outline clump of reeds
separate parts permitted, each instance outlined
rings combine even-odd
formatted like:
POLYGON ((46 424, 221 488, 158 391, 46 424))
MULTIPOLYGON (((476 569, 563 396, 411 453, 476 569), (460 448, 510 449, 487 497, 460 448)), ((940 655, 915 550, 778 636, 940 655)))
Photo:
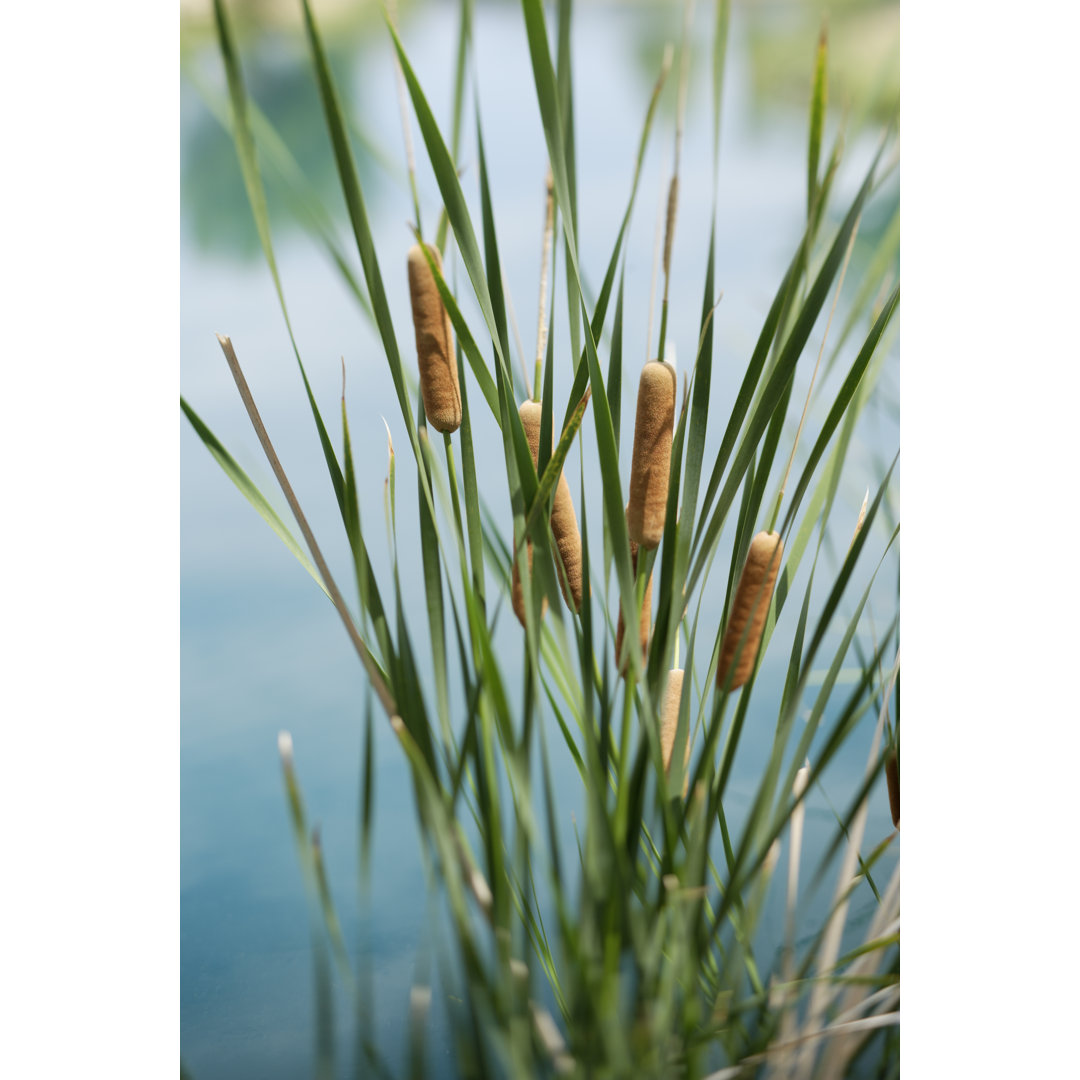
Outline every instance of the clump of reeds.
POLYGON ((674 366, 660 359, 645 363, 640 377, 636 411, 627 521, 630 539, 646 549, 655 549, 662 538, 666 511, 674 421, 677 381, 674 366))
MULTIPOLYGON (((554 496, 550 521, 558 552, 559 581, 567 605, 576 612, 580 610, 582 599, 582 561, 581 540, 572 498, 565 476, 560 473, 554 496)), ((538 463, 542 407, 540 402, 527 400, 519 407, 519 414, 527 439, 534 464, 538 463)), ((512 603, 519 620, 524 626, 524 610, 521 594, 521 584, 515 563, 512 581, 512 603)), ((532 544, 528 543, 528 555, 530 570, 532 565, 532 544)))
MULTIPOLYGON (((419 244, 414 244, 408 254, 408 276, 422 397, 428 423, 442 433, 452 433, 460 426, 462 413, 452 324, 439 293, 435 278, 419 244)), ((425 245, 432 260, 441 273, 441 259, 437 247, 425 245)))
POLYGON ((778 532, 760 531, 752 540, 737 588, 727 626, 723 637, 717 671, 717 686, 724 687, 738 652, 729 688, 733 690, 742 686, 752 673, 783 554, 783 544, 778 532))

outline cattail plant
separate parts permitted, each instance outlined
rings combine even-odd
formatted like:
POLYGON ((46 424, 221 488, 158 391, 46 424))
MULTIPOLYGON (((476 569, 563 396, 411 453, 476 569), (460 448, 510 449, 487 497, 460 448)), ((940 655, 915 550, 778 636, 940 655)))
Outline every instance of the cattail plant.
MULTIPOLYGON (((511 602, 515 614, 523 628, 526 624, 523 589, 516 558, 512 565, 511 602)), ((526 541, 526 554, 529 570, 531 575, 533 567, 533 546, 531 541, 526 541)), ((544 595, 541 599, 541 618, 546 614, 547 606, 547 599, 544 595)))
MULTIPOLYGON (((508 576, 505 543, 490 507, 515 505, 520 527, 522 488, 503 420, 512 391, 505 309, 528 367, 499 258, 479 107, 475 110, 482 231, 461 188, 462 166, 475 151, 460 144, 473 4, 463 4, 454 130, 445 138, 390 15, 417 242, 407 255, 422 400, 430 429, 462 437, 435 447, 415 428, 395 328, 346 121, 309 0, 301 7, 367 287, 366 299, 402 404, 406 440, 415 457, 426 605, 416 623, 406 602, 394 509, 394 455, 386 485, 389 574, 360 524, 366 485, 358 481, 343 392, 340 457, 310 394, 331 480, 343 506, 360 610, 346 600, 323 557, 253 404, 231 345, 224 351, 253 424, 309 553, 183 399, 189 420, 217 461, 333 602, 398 746, 408 760, 433 902, 431 912, 446 926, 448 977, 440 986, 422 974, 410 997, 414 1047, 443 1005, 463 1073, 808 1076, 825 1044, 897 1025, 900 1014, 854 1011, 892 1005, 898 884, 884 893, 864 948, 858 955, 841 951, 849 906, 858 912, 889 844, 864 844, 865 801, 836 834, 836 850, 846 841, 836 896, 822 934, 806 934, 802 925, 813 912, 797 909, 808 769, 787 770, 814 753, 814 784, 832 784, 838 757, 862 728, 858 719, 874 698, 872 673, 889 640, 866 662, 841 712, 829 681, 805 731, 800 723, 809 674, 840 666, 859 628, 860 606, 843 635, 834 633, 844 616, 835 603, 795 659, 795 672, 772 723, 768 703, 742 697, 736 723, 726 727, 721 699, 700 711, 693 664, 701 649, 679 663, 680 636, 692 647, 696 615, 736 494, 748 476, 750 496, 737 526, 737 550, 746 554, 721 628, 717 680, 724 689, 747 685, 758 663, 781 566, 796 582, 805 546, 787 538, 817 530, 828 537, 848 447, 881 366, 872 361, 899 290, 876 318, 835 398, 781 523, 779 513, 813 390, 813 378, 774 507, 763 507, 774 454, 787 439, 787 388, 839 268, 841 284, 864 204, 874 196, 876 160, 824 252, 817 241, 817 222, 836 221, 825 191, 817 192, 817 144, 812 136, 810 216, 725 426, 743 436, 711 461, 703 460, 717 386, 708 311, 698 332, 694 402, 685 406, 686 463, 670 490, 678 378, 667 348, 669 294, 678 295, 686 282, 672 278, 678 199, 695 201, 702 184, 680 185, 680 141, 689 85, 693 0, 686 0, 673 175, 664 187, 655 266, 664 270, 659 341, 653 334, 651 296, 625 509, 629 547, 618 554, 618 620, 614 648, 619 672, 630 671, 628 633, 651 655, 656 680, 614 687, 600 659, 611 649, 603 609, 541 642, 501 639, 490 585, 511 580, 511 607, 525 625, 524 580, 548 573, 541 534, 516 536, 508 576), (786 826, 792 849, 780 981, 766 964, 772 949, 754 950, 786 826), (407 91, 440 189, 440 225, 423 230, 406 112, 407 91), (664 590, 664 641, 651 634, 652 574, 670 503, 682 508, 686 541, 660 574, 664 590), (546 740, 564 738, 583 785, 585 817, 576 857, 568 841, 576 803, 563 775, 550 770, 546 740), (738 745, 755 727, 771 735, 772 750, 754 794, 738 745), (456 251, 468 278, 460 296, 445 292, 440 251, 456 251), (503 437, 508 487, 476 458, 499 448, 489 435, 492 420, 503 437), (692 731, 702 740, 702 778, 688 800, 692 731), (753 798, 751 814, 724 814, 737 785, 753 798), (657 736, 667 784, 650 775, 657 736), (469 366, 457 371, 454 326, 469 366)), ((625 223, 607 260, 607 274, 580 259, 575 206, 570 4, 558 5, 560 55, 553 63, 539 0, 525 0, 526 27, 551 169, 545 185, 535 377, 518 414, 535 465, 540 465, 541 397, 575 432, 588 400, 582 396, 587 359, 605 527, 591 530, 598 579, 610 582, 612 525, 619 526, 622 355, 614 353, 605 381, 594 351, 608 333, 622 343, 623 279, 615 276, 635 259, 625 223), (576 371, 574 401, 550 400, 555 385, 547 342, 570 331, 576 371), (563 251, 571 319, 568 329, 556 304, 555 254, 563 251), (595 304, 583 297, 582 279, 606 281, 595 304)), ((340 968, 340 981, 360 1017, 369 981, 366 949, 355 982, 330 893, 330 866, 306 823, 290 737, 279 737, 279 753, 303 868, 340 968)), ((583 606, 585 554, 568 478, 558 474, 547 508, 564 602, 575 612, 583 606)), ((235 50, 227 39, 226 0, 214 0, 229 82, 233 129, 256 217, 264 210, 253 139, 235 50)), ((719 0, 714 27, 714 201, 727 0, 719 0)), ((375 718, 367 716, 362 791, 365 852, 374 816, 375 718)), ((884 756, 893 821, 899 827, 898 734, 884 756)), ((624 220, 629 222, 663 72, 648 109, 624 220)), ((821 605, 811 573, 801 605, 807 619, 821 605)), ((882 766, 878 733, 869 754, 866 792, 882 766)), ((710 239, 706 302, 714 298, 716 231, 710 239)), ((889 476, 859 525, 873 530, 889 476)), ((849 551, 848 576, 872 537, 866 535, 849 551)), ((815 1076, 843 1076, 846 1059, 815 1076)), ((376 1040, 361 1041, 372 1071, 376 1040)), ((854 331, 862 319, 862 300, 847 320, 854 331)), ((319 988, 327 1017, 337 1005, 319 988)), ((828 838, 814 821, 814 848, 828 838)), ((565 754, 551 754, 551 765, 566 768, 565 754)))
MULTIPOLYGON (((646 582, 639 620, 639 638, 643 659, 646 655, 650 636, 651 618, 652 576, 651 572, 646 582)), ((619 664, 620 675, 625 676, 629 668, 629 655, 623 656, 623 648, 625 636, 625 620, 620 605, 617 627, 615 654, 619 664)), ((639 546, 634 540, 630 540, 631 563, 633 572, 636 578, 638 566, 639 546)))
MULTIPOLYGON (((438 291, 434 276, 419 244, 414 244, 408 253, 408 276, 422 397, 428 423, 442 433, 452 433, 460 426, 462 414, 452 324, 438 291)), ((425 245, 432 260, 441 273, 441 260, 438 249, 431 245, 425 245)))
POLYGON ((640 377, 636 411, 627 521, 630 539, 646 549, 655 549, 659 544, 663 534, 666 511, 674 421, 677 381, 674 365, 660 360, 645 363, 640 377))
POLYGON ((900 797, 898 752, 894 749, 886 759, 885 770, 892 821, 895 827, 899 830, 900 822, 900 797))
POLYGON ((778 532, 760 531, 753 539, 740 577, 727 626, 723 637, 717 671, 717 686, 724 687, 737 654, 738 658, 731 680, 730 689, 737 689, 745 683, 752 673, 783 554, 783 543, 778 532))
MULTIPOLYGON (((582 598, 582 561, 581 540, 572 498, 565 476, 561 474, 556 486, 550 520, 559 556, 559 580, 567 605, 576 612, 580 610, 582 598)), ((519 415, 528 441, 534 464, 538 463, 542 407, 540 402, 527 400, 519 407, 519 415)))

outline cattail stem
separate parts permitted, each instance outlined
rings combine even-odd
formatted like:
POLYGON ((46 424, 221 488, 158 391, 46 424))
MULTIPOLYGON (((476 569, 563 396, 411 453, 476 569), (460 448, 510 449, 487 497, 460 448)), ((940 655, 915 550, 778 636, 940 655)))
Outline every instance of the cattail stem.
MULTIPOLYGON (((408 115, 408 109, 405 82, 400 62, 395 49, 393 56, 393 60, 406 157, 407 168, 416 222, 417 231, 423 233, 415 171, 415 160, 408 115)), ((396 31, 397 21, 397 6, 395 0, 390 0, 388 15, 396 31)))
POLYGON ((502 286, 510 322, 521 367, 524 386, 529 397, 533 398, 533 392, 530 386, 524 350, 516 315, 508 282, 504 272, 502 278, 502 286))
POLYGON ((539 400, 544 354, 547 341, 547 322, 546 305, 548 289, 548 272, 553 240, 554 215, 553 178, 549 165, 545 179, 545 219, 543 235, 539 304, 538 309, 537 345, 535 363, 534 392, 529 395, 535 400, 539 400))
POLYGON ((680 52, 680 74, 676 113, 676 125, 673 173, 668 190, 663 256, 664 289, 661 307, 660 335, 657 356, 664 357, 665 351, 670 282, 670 266, 675 227, 678 199, 679 169, 686 107, 690 53, 688 42, 695 0, 687 0, 685 5, 680 52))
MULTIPOLYGON (((684 677, 684 670, 677 667, 669 671, 661 716, 661 746, 663 763, 666 775, 670 776, 672 758, 676 741, 684 677)), ((688 733, 684 753, 682 795, 685 799, 688 790, 689 776, 690 741, 688 733)))
MULTIPOLYGON (((653 323, 658 273, 662 248, 661 243, 663 235, 665 205, 662 195, 658 203, 657 216, 654 237, 654 247, 650 286, 646 343, 646 360, 651 359, 650 345, 653 323)), ((656 355, 663 356, 662 352, 656 355)))

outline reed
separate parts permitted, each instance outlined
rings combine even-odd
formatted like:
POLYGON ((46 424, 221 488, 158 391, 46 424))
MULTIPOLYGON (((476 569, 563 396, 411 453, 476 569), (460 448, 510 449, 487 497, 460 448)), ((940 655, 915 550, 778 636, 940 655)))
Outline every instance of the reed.
POLYGON ((676 398, 677 380, 674 366, 660 359, 644 364, 639 382, 635 422, 627 522, 630 539, 646 549, 656 549, 663 535, 667 501, 676 398))
MULTIPOLYGON (((516 558, 512 564, 511 581, 511 602, 513 611, 524 629, 526 622, 523 589, 516 558)), ((528 567, 531 575, 533 567, 533 545, 531 541, 526 541, 526 555, 528 567)), ((541 599, 541 608, 540 617, 543 618, 547 610, 547 599, 545 595, 541 599)))
POLYGON ((723 637, 717 671, 717 686, 723 688, 735 663, 729 689, 734 690, 744 685, 753 671, 784 549, 779 533, 760 531, 752 540, 737 588, 728 623, 723 637))
MULTIPOLYGON (((453 433, 461 425, 462 413, 452 323, 440 297, 434 276, 419 244, 414 244, 408 254, 408 277, 422 397, 428 423, 443 434, 453 433)), ((441 274, 442 264, 438 249, 431 245, 424 245, 441 274)))
MULTIPOLYGON (((550 521, 559 557, 558 562, 559 580, 566 603, 575 612, 580 611, 582 599, 582 558, 581 539, 572 498, 565 476, 560 473, 554 495, 550 521)), ((519 414, 527 439, 534 464, 538 463, 542 407, 540 402, 527 400, 519 407, 519 414)))

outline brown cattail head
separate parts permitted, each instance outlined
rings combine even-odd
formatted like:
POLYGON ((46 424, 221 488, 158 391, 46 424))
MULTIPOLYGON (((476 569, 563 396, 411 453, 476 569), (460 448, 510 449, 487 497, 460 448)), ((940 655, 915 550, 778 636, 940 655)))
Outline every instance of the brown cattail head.
MULTIPOLYGON (((526 623, 522 584, 516 559, 514 559, 512 567, 512 589, 511 596, 513 611, 524 629, 526 623)), ((526 546, 527 563, 531 574, 533 567, 533 546, 531 541, 527 541, 526 546)), ((543 618, 547 608, 547 601, 546 596, 541 598, 541 606, 540 617, 543 618)))
MULTIPOLYGON (((652 575, 646 581, 639 623, 639 637, 643 658, 646 657, 650 634, 652 575)), ((629 669, 629 655, 623 656, 623 647, 625 635, 625 623, 620 604, 617 628, 615 656, 619 664, 620 674, 625 677, 629 669)), ((639 550, 639 545, 631 539, 630 548, 633 573, 636 578, 639 550)))
MULTIPOLYGON (((452 433, 460 426, 462 414, 452 324, 441 298, 435 280, 420 245, 416 243, 410 250, 408 256, 408 275, 416 342, 421 391, 428 423, 442 433, 452 433)), ((434 263, 441 273, 441 260, 437 247, 425 245, 434 263)))
POLYGON ((647 362, 642 370, 638 392, 627 519, 630 538, 646 549, 655 549, 662 538, 665 520, 673 433, 677 380, 673 365, 658 360, 647 362))
POLYGON ((723 687, 737 651, 739 654, 730 688, 734 690, 745 683, 752 673, 783 555, 783 545, 779 533, 761 531, 753 538, 734 598, 727 627, 723 638, 717 670, 717 687, 723 687))
MULTIPOLYGON (((550 520, 560 559, 559 580, 566 603, 575 611, 579 611, 582 600, 582 559, 581 542, 572 497, 565 476, 560 474, 554 496, 550 520)), ((519 407, 519 414, 528 441, 534 464, 538 462, 542 408, 541 403, 527 400, 519 407)))
POLYGON ((893 824, 898 830, 900 825, 900 794, 898 756, 897 751, 893 750, 886 760, 885 769, 890 807, 893 824))
MULTIPOLYGON (((661 718, 661 746, 665 772, 670 776, 671 761, 677 734, 679 711, 683 685, 684 669, 672 669, 668 676, 661 718)), ((683 798, 687 795, 689 778, 690 740, 688 735, 685 747, 684 759, 683 798)))

